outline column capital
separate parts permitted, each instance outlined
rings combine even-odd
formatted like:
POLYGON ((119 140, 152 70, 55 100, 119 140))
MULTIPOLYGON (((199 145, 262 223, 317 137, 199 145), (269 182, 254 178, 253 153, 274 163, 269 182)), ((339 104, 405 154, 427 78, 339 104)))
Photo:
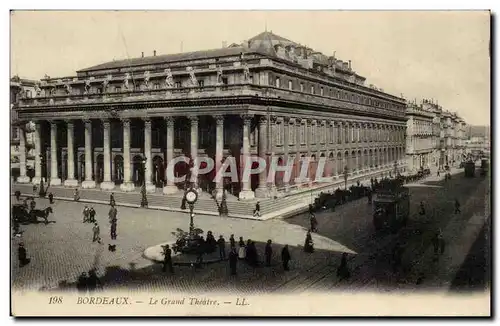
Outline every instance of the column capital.
POLYGON ((296 119, 295 117, 291 117, 287 116, 286 118, 285 116, 285 122, 289 124, 290 125, 294 125, 296 123, 296 119))
POLYGON ((200 118, 196 115, 189 115, 188 118, 191 122, 192 123, 198 123, 199 119, 200 118))
POLYGON ((279 118, 275 115, 270 115, 270 122, 272 123, 276 123, 276 122, 278 119, 279 118))
POLYGON ((145 128, 151 128, 151 119, 148 117, 141 119, 145 122, 144 123, 145 128))
POLYGON ((217 125, 223 125, 224 121, 224 115, 213 115, 214 120, 215 120, 217 125))
POLYGON ((52 128, 53 127, 57 127, 57 120, 49 120, 49 122, 52 128))
POLYGON ((268 120, 266 116, 259 116, 259 122, 258 120, 260 126, 267 124, 267 122, 268 120))
POLYGON ((104 128, 109 128, 110 126, 110 120, 106 118, 102 118, 101 121, 103 125, 104 128))
POLYGON ((123 125, 129 127, 130 125, 130 119, 128 118, 121 118, 120 120, 123 125))
POLYGON ((173 127, 175 122, 175 120, 173 116, 165 116, 164 119, 166 121, 167 127, 173 127))
POLYGON ((326 120, 321 120, 320 122, 321 126, 326 126, 326 120))
POLYGON ((255 116, 251 114, 241 114, 240 116, 244 123, 244 124, 248 125, 250 124, 252 119, 255 116))
POLYGON ((92 121, 91 119, 87 118, 83 119, 82 120, 85 125, 86 126, 91 125, 92 121))

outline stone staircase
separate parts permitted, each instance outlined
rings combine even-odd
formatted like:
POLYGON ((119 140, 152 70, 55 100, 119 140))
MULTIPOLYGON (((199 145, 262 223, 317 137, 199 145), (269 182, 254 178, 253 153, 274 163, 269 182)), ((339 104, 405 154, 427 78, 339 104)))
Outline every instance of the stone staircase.
MULTIPOLYGON (((240 201, 231 196, 226 202, 228 209, 229 217, 257 219, 263 220, 273 218, 286 218, 307 211, 309 205, 320 192, 331 192, 340 187, 344 187, 344 181, 340 178, 329 184, 315 185, 309 188, 293 189, 288 193, 277 198, 256 199, 251 201, 240 201), (261 217, 253 217, 256 201, 260 201, 261 217)), ((147 195, 149 209, 154 209, 189 213, 189 209, 181 210, 182 192, 172 195, 163 195, 160 188, 154 193, 147 195)), ((121 192, 118 187, 113 191, 117 206, 140 207, 141 201, 140 189, 130 192, 121 192)), ((80 189, 80 202, 109 204, 110 191, 105 191, 98 189, 80 189)), ((197 214, 219 215, 216 201, 206 193, 201 193, 193 211, 197 214)), ((371 170, 350 177, 347 187, 359 181, 367 186, 371 177, 379 177, 382 172, 386 173, 392 169, 388 167, 382 170, 371 170)), ((73 200, 74 188, 67 188, 60 186, 48 187, 48 192, 52 192, 55 198, 61 200, 73 200)), ((24 195, 33 195, 32 184, 13 184, 12 193, 18 189, 24 195)))

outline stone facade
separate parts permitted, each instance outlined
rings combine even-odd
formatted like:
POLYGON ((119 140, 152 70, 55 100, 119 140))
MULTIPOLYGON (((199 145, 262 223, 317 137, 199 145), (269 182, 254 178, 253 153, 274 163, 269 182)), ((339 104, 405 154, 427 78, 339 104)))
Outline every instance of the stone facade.
MULTIPOLYGON (((283 173, 277 173, 274 179, 268 180, 266 170, 246 182, 232 183, 225 179, 215 183, 213 174, 201 175, 194 185, 202 190, 219 193, 224 188, 243 199, 270 196, 315 185, 314 177, 321 157, 327 159, 323 175, 341 178, 364 174, 376 176, 407 167, 404 157, 406 127, 405 100, 364 84, 365 79, 352 71, 351 64, 329 57, 266 31, 241 45, 216 50, 148 57, 106 63, 78 71, 75 77, 48 78, 41 80, 41 93, 34 98, 22 98, 16 110, 20 120, 36 122, 36 158, 34 183, 47 176, 52 183, 110 190, 119 186, 124 192, 144 183, 149 192, 161 187, 167 195, 185 186, 166 179, 166 163, 181 155, 213 158, 217 167, 229 156, 237 158, 237 173, 241 173, 246 157, 258 156, 269 162, 275 160, 280 165, 289 164, 293 166, 291 181, 283 182, 283 173), (299 176, 303 160, 311 158, 308 175, 311 180, 297 184, 294 179, 299 176)), ((176 177, 188 173, 189 166, 178 163, 173 172, 176 177)))
POLYGON ((435 162, 434 158, 435 142, 433 138, 433 121, 434 115, 432 111, 425 109, 422 105, 418 105, 415 103, 408 103, 406 114, 407 116, 407 145, 406 152, 408 163, 408 169, 414 173, 421 169, 427 169, 432 167, 435 162))

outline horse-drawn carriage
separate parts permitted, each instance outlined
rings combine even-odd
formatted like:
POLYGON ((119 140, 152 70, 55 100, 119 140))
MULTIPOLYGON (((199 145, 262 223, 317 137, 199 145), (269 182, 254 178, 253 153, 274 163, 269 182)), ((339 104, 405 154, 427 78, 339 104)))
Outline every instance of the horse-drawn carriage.
POLYGON ((38 219, 39 217, 43 219, 45 224, 49 224, 48 218, 49 214, 53 212, 51 207, 48 207, 42 210, 36 209, 31 209, 30 211, 26 205, 20 204, 15 204, 12 208, 12 216, 14 223, 25 224, 38 223, 38 219))

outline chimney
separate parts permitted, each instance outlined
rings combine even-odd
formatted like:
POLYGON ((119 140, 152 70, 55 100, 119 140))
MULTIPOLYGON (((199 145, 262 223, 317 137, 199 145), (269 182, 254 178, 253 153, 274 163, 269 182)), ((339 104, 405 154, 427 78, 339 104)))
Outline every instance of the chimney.
POLYGON ((153 56, 156 56, 156 50, 153 51, 153 56))
POLYGON ((144 58, 144 52, 141 52, 141 57, 144 58))
POLYGON ((348 60, 348 66, 350 70, 351 68, 351 60, 348 60))

